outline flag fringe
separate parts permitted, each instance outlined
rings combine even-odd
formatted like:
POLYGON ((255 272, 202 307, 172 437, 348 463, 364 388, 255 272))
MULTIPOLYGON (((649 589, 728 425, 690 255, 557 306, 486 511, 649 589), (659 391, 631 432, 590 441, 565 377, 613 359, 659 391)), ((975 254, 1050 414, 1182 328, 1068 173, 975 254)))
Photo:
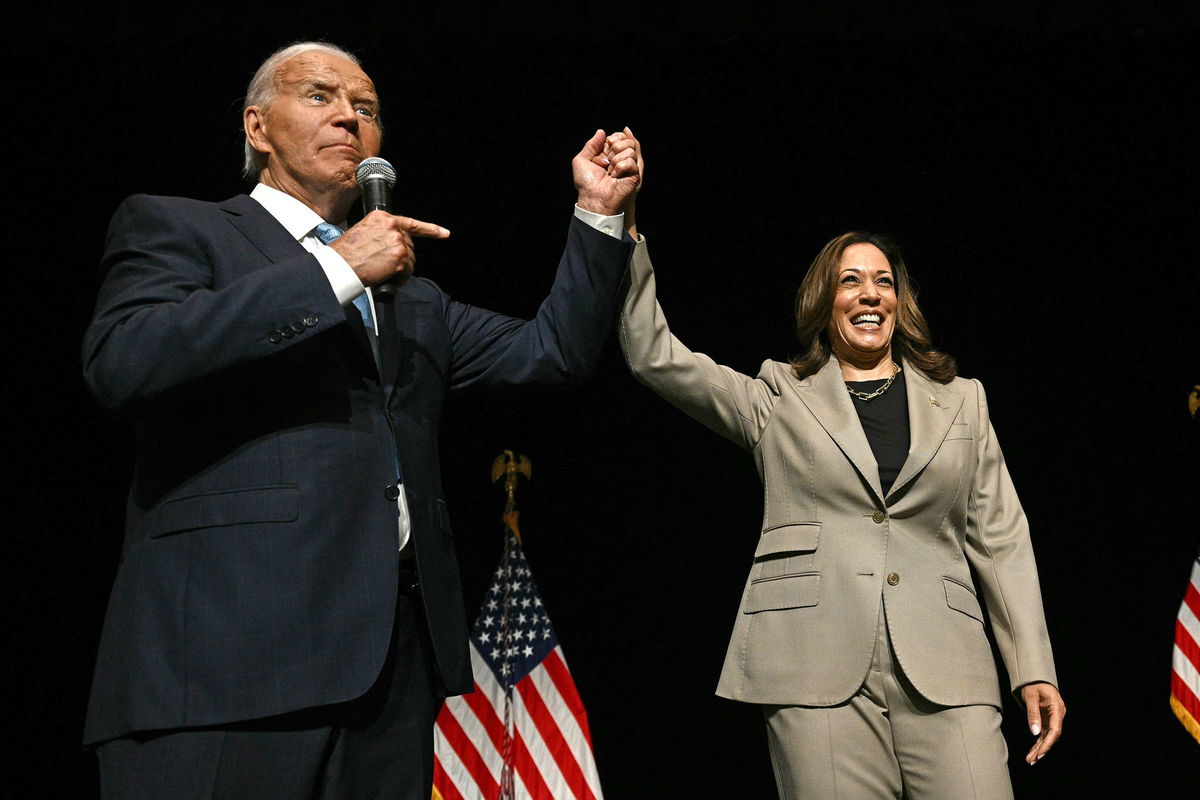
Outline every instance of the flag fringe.
POLYGON ((1175 715, 1188 732, 1200 743, 1200 724, 1184 707, 1173 694, 1170 698, 1170 705, 1175 715))

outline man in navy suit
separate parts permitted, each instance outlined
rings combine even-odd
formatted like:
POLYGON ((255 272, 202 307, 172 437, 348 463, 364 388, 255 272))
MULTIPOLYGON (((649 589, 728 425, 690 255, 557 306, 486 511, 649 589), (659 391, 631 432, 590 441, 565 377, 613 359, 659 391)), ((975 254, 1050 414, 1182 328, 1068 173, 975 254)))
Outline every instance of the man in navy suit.
POLYGON ((132 196, 117 210, 109 229, 97 310, 83 344, 85 378, 101 404, 133 422, 138 446, 122 556, 106 617, 84 736, 98 751, 106 797, 430 797, 433 721, 442 697, 472 689, 458 571, 439 474, 437 428, 446 391, 571 383, 586 378, 607 337, 631 246, 620 210, 641 183, 640 151, 631 133, 595 133, 572 162, 579 200, 550 294, 532 320, 520 320, 456 302, 431 281, 414 276, 413 237, 444 238, 450 233, 437 225, 376 211, 348 229, 344 222, 359 193, 354 175, 358 162, 380 150, 379 102, 372 83, 351 54, 325 43, 305 43, 280 50, 264 63, 250 85, 244 112, 248 173, 259 178, 254 192, 219 203, 151 196, 132 196))

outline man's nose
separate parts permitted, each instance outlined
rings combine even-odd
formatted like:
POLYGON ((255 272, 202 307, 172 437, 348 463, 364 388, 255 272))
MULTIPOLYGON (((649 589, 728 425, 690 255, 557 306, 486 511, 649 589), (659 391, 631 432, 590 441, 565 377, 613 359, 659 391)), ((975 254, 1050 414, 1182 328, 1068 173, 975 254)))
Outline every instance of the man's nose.
POLYGON ((351 101, 348 98, 342 97, 334 101, 331 105, 334 112, 333 124, 348 128, 353 131, 357 130, 359 122, 358 114, 351 101))

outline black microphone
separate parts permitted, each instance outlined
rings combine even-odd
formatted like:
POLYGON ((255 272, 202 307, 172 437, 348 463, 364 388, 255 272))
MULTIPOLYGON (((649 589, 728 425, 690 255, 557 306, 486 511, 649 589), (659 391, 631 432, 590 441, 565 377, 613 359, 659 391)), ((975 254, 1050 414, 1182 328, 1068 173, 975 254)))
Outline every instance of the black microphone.
MULTIPOLYGON (((382 210, 391 214, 392 191, 397 181, 396 171, 387 160, 377 157, 369 157, 360 162, 355 174, 361 193, 364 215, 368 214, 375 210, 382 210)), ((391 281, 375 286, 375 291, 384 295, 393 295, 397 290, 397 285, 391 281)))

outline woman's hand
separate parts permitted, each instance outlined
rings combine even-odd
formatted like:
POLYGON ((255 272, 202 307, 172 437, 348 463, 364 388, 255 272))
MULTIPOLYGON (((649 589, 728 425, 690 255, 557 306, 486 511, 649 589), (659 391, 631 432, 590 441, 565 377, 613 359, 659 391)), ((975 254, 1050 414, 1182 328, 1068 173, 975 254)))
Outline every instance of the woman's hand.
POLYGON ((1033 746, 1025 758, 1026 762, 1031 765, 1037 763, 1051 748, 1061 736, 1063 719, 1066 713, 1065 704, 1057 688, 1047 682, 1027 684, 1021 688, 1021 696, 1026 708, 1027 720, 1031 733, 1037 737, 1033 746))

